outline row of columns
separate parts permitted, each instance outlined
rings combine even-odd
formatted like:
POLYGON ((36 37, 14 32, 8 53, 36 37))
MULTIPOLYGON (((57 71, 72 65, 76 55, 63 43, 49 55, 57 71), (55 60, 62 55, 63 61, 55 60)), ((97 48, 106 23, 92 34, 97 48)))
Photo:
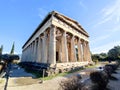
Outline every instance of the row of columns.
POLYGON ((81 38, 78 38, 77 43, 76 45, 75 43, 75 37, 73 34, 71 37, 70 44, 70 48, 68 48, 67 43, 67 36, 65 31, 64 31, 61 38, 62 38, 61 41, 60 46, 61 44, 61 48, 59 45, 60 50, 59 48, 59 60, 62 62, 73 62, 82 61, 80 62, 87 61, 91 61, 91 58, 89 46, 88 42, 80 39, 81 38), (78 52, 76 52, 76 47, 77 45, 77 48, 78 52), (78 57, 77 55, 78 53, 78 57), (68 50, 69 49, 71 50, 68 50))
POLYGON ((56 63, 56 51, 55 53, 56 47, 56 43, 55 34, 56 36, 55 32, 56 28, 55 30, 55 26, 52 25, 50 29, 49 37, 48 37, 46 32, 43 33, 38 36, 40 37, 36 37, 38 38, 34 40, 28 47, 23 50, 22 55, 22 61, 36 62, 45 63, 56 63), (49 42, 48 40, 49 38, 49 42))
MULTIPOLYGON (((31 43, 28 47, 23 50, 22 56, 22 60, 25 61, 37 62, 44 63, 50 63, 55 64, 56 62, 56 27, 52 25, 50 28, 49 33, 48 35, 46 32, 45 32, 40 35, 39 36, 38 38, 31 43)), ((88 42, 84 41, 81 42, 81 40, 79 37, 77 43, 78 54, 78 58, 76 54, 75 41, 75 37, 76 36, 72 35, 70 43, 71 43, 71 45, 70 49, 71 53, 68 52, 67 37, 66 31, 65 30, 62 34, 61 40, 61 44, 59 46, 60 50, 59 51, 59 58, 61 61, 62 62, 67 62, 72 61, 70 62, 83 61, 90 61, 90 57, 91 57, 90 53, 89 46, 88 42), (69 55, 70 53, 70 57, 69 59, 69 55)))

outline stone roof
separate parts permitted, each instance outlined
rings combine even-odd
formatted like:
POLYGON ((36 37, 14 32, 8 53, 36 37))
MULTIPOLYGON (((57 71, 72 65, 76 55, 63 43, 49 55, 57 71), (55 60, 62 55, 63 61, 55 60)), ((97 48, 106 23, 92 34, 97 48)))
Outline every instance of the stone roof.
POLYGON ((52 15, 66 23, 72 27, 76 29, 74 30, 76 30, 81 33, 88 37, 89 37, 88 33, 86 32, 78 22, 72 19, 67 17, 68 16, 64 16, 64 15, 59 13, 55 11, 53 11, 49 13, 48 14, 42 22, 41 22, 33 33, 23 46, 22 48, 24 48, 24 47, 31 39, 38 31, 47 21, 48 19, 49 21, 49 17, 50 19, 52 15))

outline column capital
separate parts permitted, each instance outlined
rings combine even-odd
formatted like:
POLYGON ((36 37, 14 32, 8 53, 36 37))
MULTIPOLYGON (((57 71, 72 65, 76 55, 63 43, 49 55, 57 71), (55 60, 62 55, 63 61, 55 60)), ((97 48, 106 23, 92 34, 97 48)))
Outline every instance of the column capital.
POLYGON ((52 24, 50 27, 51 28, 56 28, 56 26, 52 24))
POLYGON ((78 41, 81 45, 82 41, 81 43, 81 38, 78 38, 78 41))

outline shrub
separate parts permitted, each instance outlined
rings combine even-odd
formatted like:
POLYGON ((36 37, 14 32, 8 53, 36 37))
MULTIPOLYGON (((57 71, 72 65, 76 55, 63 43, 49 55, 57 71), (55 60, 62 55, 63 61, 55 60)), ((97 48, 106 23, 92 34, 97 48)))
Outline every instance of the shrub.
POLYGON ((61 90, 82 90, 80 89, 84 86, 83 83, 81 83, 79 78, 75 76, 72 77, 66 80, 62 81, 61 80, 60 87, 61 89, 59 90, 63 89, 61 90))
MULTIPOLYGON (((96 90, 104 90, 106 87, 108 83, 108 74, 107 76, 106 72, 102 71, 95 71, 91 73, 90 74, 90 78, 93 84, 93 88, 97 88, 96 90)), ((95 89, 93 89, 93 90, 94 90, 95 89)))
POLYGON ((113 71, 112 67, 110 66, 106 66, 105 65, 104 70, 107 74, 109 78, 110 78, 113 71))

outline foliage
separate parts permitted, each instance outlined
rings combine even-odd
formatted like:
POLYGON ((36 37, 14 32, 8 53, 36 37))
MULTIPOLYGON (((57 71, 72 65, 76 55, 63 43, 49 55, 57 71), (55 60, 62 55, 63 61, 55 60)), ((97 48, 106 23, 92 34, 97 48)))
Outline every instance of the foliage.
POLYGON ((100 60, 104 60, 109 56, 105 53, 100 53, 99 56, 100 60))
POLYGON ((3 45, 1 45, 0 50, 0 63, 1 61, 1 57, 3 50, 3 45))
POLYGON ((113 60, 114 60, 120 57, 120 46, 115 46, 115 47, 109 50, 108 53, 108 57, 113 60))
POLYGON ((94 61, 98 60, 101 61, 105 61, 118 60, 116 59, 120 60, 120 46, 118 45, 119 46, 114 46, 113 48, 108 51, 108 53, 104 53, 96 54, 92 54, 92 60, 94 61))
POLYGON ((1 45, 0 52, 1 55, 3 50, 3 45, 1 45))
POLYGON ((92 54, 92 60, 94 61, 98 60, 101 61, 105 61, 107 58, 108 57, 106 53, 102 53, 98 54, 92 54))
POLYGON ((109 78, 110 78, 113 71, 112 67, 110 66, 105 65, 104 70, 107 74, 109 78))
POLYGON ((13 44, 10 52, 10 54, 14 54, 14 50, 15 46, 13 42, 13 44))
POLYGON ((62 90, 80 90, 84 87, 83 83, 80 82, 80 79, 74 76, 66 80, 61 81, 60 86, 61 89, 62 87, 62 90))
POLYGON ((95 71, 90 73, 90 78, 93 84, 95 84, 92 86, 98 88, 94 90, 104 90, 106 87, 108 83, 108 78, 107 74, 103 71, 95 71))
POLYGON ((98 60, 99 58, 99 54, 93 54, 92 57, 93 62, 94 60, 98 60))

